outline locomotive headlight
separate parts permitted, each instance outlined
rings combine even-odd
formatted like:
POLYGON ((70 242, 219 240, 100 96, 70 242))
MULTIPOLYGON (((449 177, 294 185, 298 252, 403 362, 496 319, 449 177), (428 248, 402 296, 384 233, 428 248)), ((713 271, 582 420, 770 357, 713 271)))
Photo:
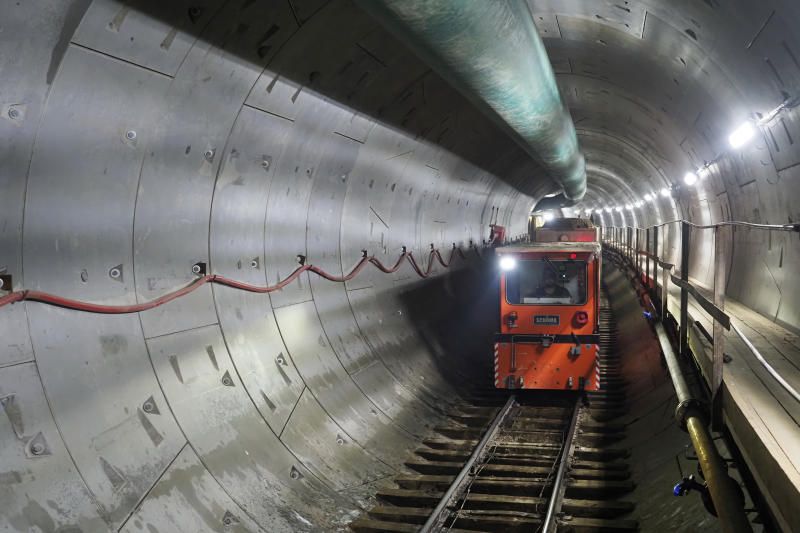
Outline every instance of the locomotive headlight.
POLYGON ((516 260, 512 257, 508 256, 504 256, 500 258, 499 263, 501 270, 506 271, 510 271, 516 268, 516 260))

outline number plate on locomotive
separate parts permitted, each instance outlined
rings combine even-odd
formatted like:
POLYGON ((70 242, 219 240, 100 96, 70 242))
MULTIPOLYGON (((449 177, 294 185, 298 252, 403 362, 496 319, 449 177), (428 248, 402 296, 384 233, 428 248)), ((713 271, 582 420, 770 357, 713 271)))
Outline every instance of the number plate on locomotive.
POLYGON ((551 325, 556 326, 560 324, 560 319, 559 315, 534 315, 534 325, 551 325))

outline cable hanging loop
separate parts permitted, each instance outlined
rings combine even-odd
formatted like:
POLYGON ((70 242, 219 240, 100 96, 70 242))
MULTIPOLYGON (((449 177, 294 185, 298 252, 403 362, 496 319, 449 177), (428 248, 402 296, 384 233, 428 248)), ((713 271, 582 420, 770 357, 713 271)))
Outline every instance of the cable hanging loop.
POLYGON ((307 263, 307 256, 300 254, 295 258, 300 265, 285 278, 272 285, 262 286, 254 285, 217 274, 205 274, 204 270, 193 268, 193 273, 202 274, 181 288, 146 302, 123 305, 114 305, 100 304, 67 298, 44 292, 25 289, 11 292, 0 298, 0 308, 23 301, 33 301, 57 307, 98 314, 127 314, 146 311, 165 304, 193 292, 207 283, 217 284, 239 290, 256 293, 271 293, 282 289, 291 283, 303 273, 309 271, 329 281, 341 283, 352 280, 369 263, 384 273, 390 274, 398 271, 404 261, 408 261, 417 275, 423 279, 429 277, 433 268, 434 256, 445 269, 449 267, 456 252, 466 260, 464 253, 453 244, 449 262, 444 262, 439 251, 431 244, 427 268, 423 271, 410 251, 404 245, 396 262, 389 268, 373 255, 369 255, 367 250, 363 248, 361 258, 348 273, 340 276, 329 273, 323 269, 307 263))

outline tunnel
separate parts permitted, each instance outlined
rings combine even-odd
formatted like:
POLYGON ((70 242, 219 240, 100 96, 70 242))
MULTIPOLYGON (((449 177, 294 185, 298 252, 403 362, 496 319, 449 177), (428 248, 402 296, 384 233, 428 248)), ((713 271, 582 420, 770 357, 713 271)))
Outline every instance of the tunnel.
MULTIPOLYGON (((441 7, 514 8, 506 26, 485 27, 485 13, 464 26, 435 25, 436 32, 459 31, 461 64, 443 63, 437 49, 376 12, 392 0, 0 0, 0 298, 24 295, 0 311, 0 530, 9 532, 348 531, 403 468, 407 457, 474 390, 490 382, 492 329, 498 317, 490 227, 503 226, 508 242, 526 236, 532 208, 547 204, 549 217, 584 217, 600 227, 605 242, 620 241, 618 228, 652 228, 678 219, 702 227, 733 221, 797 228, 800 217, 800 58, 800 4, 793 0, 659 0, 407 2, 441 7), (517 109, 492 104, 491 97, 511 86, 527 98, 550 71, 565 123, 533 122, 517 109), (518 81, 536 59, 525 42, 543 43, 541 72, 518 81), (544 146, 570 158, 568 163, 544 156, 544 146), (526 28, 526 42, 504 28, 526 28), (38 302, 28 290, 54 297, 38 302)), ((629 388, 628 445, 636 481, 634 517, 642 531, 725 531, 694 493, 676 499, 672 486, 694 467, 690 439, 674 420, 675 392, 628 273, 611 259, 603 266, 606 291, 616 318, 629 388)), ((682 269, 696 286, 713 292, 716 272, 724 271, 726 308, 789 385, 800 386, 800 243, 797 232, 730 226, 682 235, 680 226, 666 224, 660 231, 661 260, 682 269)), ((800 407, 751 355, 736 351, 725 369, 718 446, 747 493, 748 514, 756 531, 800 531, 800 407)))

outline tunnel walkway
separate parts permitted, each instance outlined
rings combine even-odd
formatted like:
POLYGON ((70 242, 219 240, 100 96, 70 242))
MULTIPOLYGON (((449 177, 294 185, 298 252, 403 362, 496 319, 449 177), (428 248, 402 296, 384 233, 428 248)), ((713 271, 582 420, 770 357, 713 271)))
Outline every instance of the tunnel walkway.
MULTIPOLYGON (((725 333, 725 353, 733 356, 723 369, 723 406, 725 421, 771 508, 776 511, 778 521, 786 531, 800 531, 800 511, 797 504, 800 499, 800 404, 776 382, 734 332, 725 333)), ((794 333, 735 300, 726 297, 725 311, 770 364, 795 388, 800 388, 800 337, 794 333)), ((705 376, 711 376, 712 346, 696 327, 690 333, 693 350, 701 356, 697 359, 705 376)), ((690 323, 697 321, 708 332, 713 331, 713 321, 690 296, 689 301, 690 323)), ((671 283, 669 293, 669 308, 673 316, 679 316, 680 288, 671 283)), ((710 290, 698 288, 706 297, 713 298, 710 290)))

